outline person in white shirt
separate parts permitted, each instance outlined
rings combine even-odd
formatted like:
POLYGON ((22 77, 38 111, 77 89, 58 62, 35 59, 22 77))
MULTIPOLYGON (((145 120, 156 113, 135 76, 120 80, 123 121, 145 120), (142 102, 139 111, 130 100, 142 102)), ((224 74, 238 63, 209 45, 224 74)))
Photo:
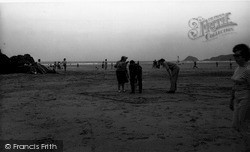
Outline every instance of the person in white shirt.
POLYGON ((250 51, 248 46, 244 44, 237 44, 233 49, 234 55, 233 55, 238 66, 235 70, 233 75, 231 78, 234 83, 232 90, 231 98, 229 107, 233 112, 233 128, 237 130, 238 131, 242 131, 247 128, 246 123, 246 114, 249 107, 250 109, 250 67, 248 63, 248 62, 250 58, 250 51))
POLYGON ((175 92, 177 89, 177 81, 179 73, 180 67, 179 69, 179 65, 178 67, 177 64, 170 62, 165 61, 165 59, 161 59, 157 62, 161 65, 166 68, 167 72, 168 72, 171 84, 169 91, 166 92, 169 93, 175 93, 175 92))
POLYGON ((66 58, 64 58, 62 62, 64 69, 64 71, 66 71, 67 63, 66 58))

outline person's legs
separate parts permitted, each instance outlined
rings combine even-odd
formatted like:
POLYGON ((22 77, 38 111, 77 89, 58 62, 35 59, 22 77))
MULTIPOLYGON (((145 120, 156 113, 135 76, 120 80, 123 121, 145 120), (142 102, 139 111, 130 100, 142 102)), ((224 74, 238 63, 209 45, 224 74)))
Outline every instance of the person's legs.
POLYGON ((236 99, 234 102, 234 108, 233 117, 232 126, 235 130, 239 131, 239 127, 240 129, 239 124, 239 114, 240 108, 239 103, 237 103, 236 99))
POLYGON ((137 77, 139 88, 139 93, 142 93, 142 77, 143 76, 139 75, 137 77))
POLYGON ((249 105, 247 104, 249 104, 247 99, 244 99, 240 101, 239 117, 239 121, 240 129, 245 131, 247 130, 246 117, 246 113, 249 105))
POLYGON ((245 99, 241 100, 236 101, 234 108, 233 119, 233 123, 232 125, 235 130, 239 132, 240 132, 241 135, 243 135, 243 139, 245 143, 245 151, 250 151, 250 137, 249 126, 248 128, 249 123, 246 119, 247 110, 249 107, 248 99, 245 99))
POLYGON ((118 84, 118 92, 122 92, 120 90, 121 85, 120 80, 121 79, 120 76, 121 78, 120 73, 119 71, 116 71, 116 73, 118 84))
POLYGON ((124 85, 124 83, 121 84, 122 87, 122 91, 125 92, 124 85))
POLYGON ((131 89, 131 93, 135 93, 135 80, 136 79, 132 78, 130 80, 131 89))
POLYGON ((120 89, 121 85, 122 84, 118 83, 118 92, 120 92, 120 89))
POLYGON ((170 90, 168 91, 172 92, 175 92, 177 89, 177 82, 179 71, 179 69, 174 69, 172 72, 172 77, 170 81, 171 83, 170 90))
POLYGON ((142 80, 138 80, 139 89, 139 93, 142 93, 142 80))

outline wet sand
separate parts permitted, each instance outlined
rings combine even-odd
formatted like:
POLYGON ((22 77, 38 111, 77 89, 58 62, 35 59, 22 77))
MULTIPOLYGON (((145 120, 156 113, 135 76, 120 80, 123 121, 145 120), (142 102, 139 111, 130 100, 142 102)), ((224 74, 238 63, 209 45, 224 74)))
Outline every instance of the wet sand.
POLYGON ((238 152, 246 150, 246 144, 250 145, 248 136, 237 133, 231 129, 232 113, 228 106, 232 83, 230 78, 233 73, 233 69, 229 69, 229 63, 225 63, 216 68, 214 64, 198 64, 199 69, 192 69, 193 64, 182 64, 178 84, 178 91, 174 94, 169 94, 165 93, 168 89, 170 85, 165 69, 152 69, 151 65, 143 64, 143 93, 129 94, 130 87, 127 83, 125 93, 117 93, 117 83, 114 69, 103 70, 103 69, 96 70, 94 66, 89 65, 77 67, 70 65, 67 72, 59 71, 59 74, 34 75, 30 74, 18 74, 0 75, 1 82, 0 103, 0 113, 1 139, 8 140, 64 140, 64 152, 78 152, 82 151, 87 152, 133 152, 137 151, 144 152, 174 152, 181 151, 190 152, 194 151, 207 152, 218 152, 222 151, 233 152, 238 152))

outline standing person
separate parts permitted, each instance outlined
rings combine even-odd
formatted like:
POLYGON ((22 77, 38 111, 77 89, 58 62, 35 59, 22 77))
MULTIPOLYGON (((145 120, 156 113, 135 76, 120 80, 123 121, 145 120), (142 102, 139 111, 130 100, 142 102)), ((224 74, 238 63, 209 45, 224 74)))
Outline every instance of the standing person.
POLYGON ((157 61, 155 59, 153 62, 152 68, 157 68, 157 61))
POLYGON ((111 69, 113 69, 113 62, 111 62, 111 69))
POLYGON ((165 61, 165 59, 161 59, 158 61, 159 65, 161 65, 166 68, 167 72, 168 72, 171 84, 169 91, 166 92, 168 93, 175 93, 175 92, 177 89, 177 81, 180 68, 174 63, 168 62, 165 61))
POLYGON ((102 63, 102 69, 104 69, 104 60, 102 63))
POLYGON ((230 69, 232 69, 232 63, 230 58, 230 69))
POLYGON ((139 89, 139 93, 142 93, 142 68, 139 64, 139 61, 136 65, 135 63, 132 59, 130 62, 129 69, 130 81, 131 89, 131 93, 134 94, 135 92, 135 90, 136 86, 135 88, 136 83, 138 83, 139 89))
POLYGON ((105 59, 104 68, 106 71, 107 69, 107 59, 105 59))
POLYGON ((54 70, 56 70, 57 66, 57 62, 55 60, 53 67, 54 70))
POLYGON ((65 73, 66 72, 67 62, 65 57, 62 62, 64 69, 65 73))
POLYGON ((235 70, 233 76, 230 78, 233 80, 234 84, 232 88, 232 91, 230 103, 230 108, 233 112, 233 128, 237 130, 238 131, 242 131, 245 129, 246 125, 246 113, 248 108, 249 110, 250 106, 250 67, 248 63, 250 56, 249 48, 247 45, 243 44, 237 44, 233 49, 234 55, 233 55, 238 66, 235 70))
POLYGON ((118 84, 118 92, 121 92, 120 88, 121 89, 122 86, 122 91, 125 92, 124 85, 126 83, 128 83, 128 79, 127 64, 129 62, 126 62, 127 58, 126 56, 122 56, 120 61, 117 61, 117 62, 114 67, 116 68, 116 73, 118 84))
POLYGON ((60 69, 61 69, 61 64, 59 60, 57 63, 57 68, 60 69))
POLYGON ((216 62, 216 67, 218 67, 218 62, 216 62))
POLYGON ((198 62, 194 61, 193 69, 195 68, 199 68, 197 66, 197 63, 198 62))

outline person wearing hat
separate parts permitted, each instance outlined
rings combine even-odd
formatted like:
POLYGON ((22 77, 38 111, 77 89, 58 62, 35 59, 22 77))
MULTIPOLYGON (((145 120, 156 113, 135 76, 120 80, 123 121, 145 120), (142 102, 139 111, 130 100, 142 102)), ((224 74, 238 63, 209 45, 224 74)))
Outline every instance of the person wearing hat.
POLYGON ((114 67, 116 68, 116 73, 118 84, 118 92, 121 92, 121 88, 122 86, 122 91, 125 92, 124 85, 126 83, 128 83, 128 78, 127 63, 129 62, 126 62, 127 58, 126 56, 122 56, 120 61, 117 61, 114 67))
POLYGON ((177 89, 177 81, 179 73, 180 68, 177 65, 177 64, 170 62, 165 61, 165 59, 161 59, 158 61, 159 65, 161 65, 166 68, 167 72, 168 72, 171 84, 169 91, 166 92, 168 93, 175 93, 175 92, 177 89))

